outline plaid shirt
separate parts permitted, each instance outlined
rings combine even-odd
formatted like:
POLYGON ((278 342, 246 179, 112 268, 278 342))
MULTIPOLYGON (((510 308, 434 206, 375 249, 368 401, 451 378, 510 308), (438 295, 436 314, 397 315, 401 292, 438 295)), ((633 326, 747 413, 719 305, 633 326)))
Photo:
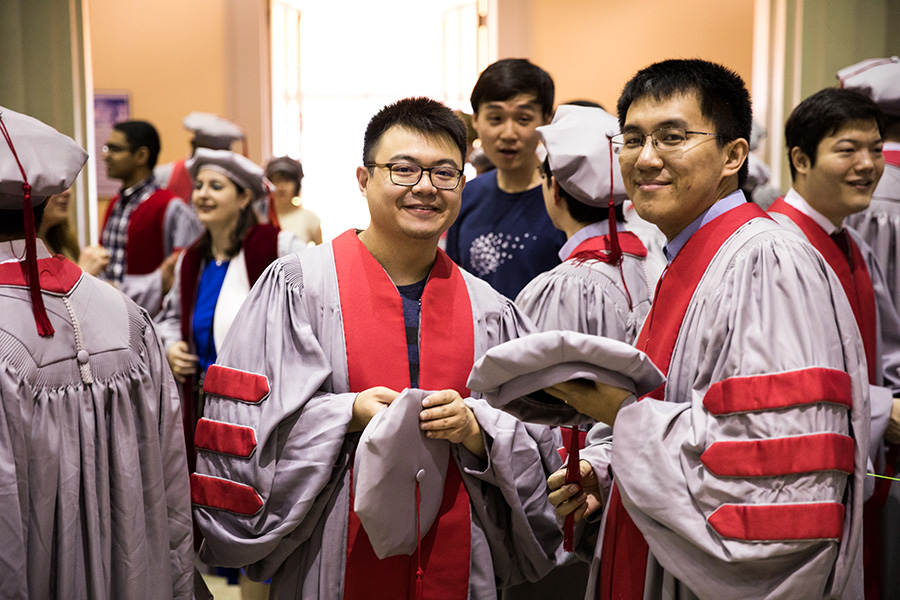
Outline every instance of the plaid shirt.
POLYGON ((125 274, 127 231, 132 211, 158 189, 153 176, 152 176, 127 189, 122 190, 119 195, 119 199, 111 213, 102 234, 102 244, 110 255, 110 261, 104 275, 107 280, 117 284, 121 282, 125 274))

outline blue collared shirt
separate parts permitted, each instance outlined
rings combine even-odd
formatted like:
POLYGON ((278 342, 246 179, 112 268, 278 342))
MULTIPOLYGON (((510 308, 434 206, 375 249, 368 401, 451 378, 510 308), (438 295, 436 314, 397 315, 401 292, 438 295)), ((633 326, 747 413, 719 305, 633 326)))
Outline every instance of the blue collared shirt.
POLYGON ((741 190, 737 190, 715 203, 678 234, 667 244, 662 248, 669 265, 690 238, 695 233, 703 226, 732 209, 741 206, 747 202, 746 198, 741 190))

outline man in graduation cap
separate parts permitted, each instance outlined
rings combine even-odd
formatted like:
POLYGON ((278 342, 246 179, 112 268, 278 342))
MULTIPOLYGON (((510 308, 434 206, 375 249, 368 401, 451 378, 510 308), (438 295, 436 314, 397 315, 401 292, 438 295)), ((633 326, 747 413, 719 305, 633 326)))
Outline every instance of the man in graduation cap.
POLYGON ((115 285, 153 316, 160 311, 163 297, 172 286, 178 251, 194 242, 203 229, 194 210, 190 205, 190 191, 182 197, 160 188, 154 180, 153 173, 161 147, 158 133, 153 125, 145 121, 127 121, 116 123, 103 149, 108 177, 122 181, 122 189, 109 203, 103 222, 101 243, 109 254, 109 264, 101 276, 115 285))
POLYGON ((668 265, 636 345, 667 375, 667 383, 640 399, 617 387, 571 381, 548 391, 613 428, 612 441, 585 449, 581 466, 586 489, 565 482, 564 470, 548 481, 558 514, 575 514, 577 520, 603 507, 602 524, 592 563, 590 598, 629 600, 704 598, 729 599, 861 598, 861 526, 868 443, 869 409, 864 354, 853 313, 836 277, 816 250, 803 239, 779 226, 738 190, 745 177, 751 122, 750 97, 741 78, 725 67, 702 60, 667 60, 642 69, 626 84, 617 106, 622 134, 615 136, 624 183, 639 214, 666 234, 668 265))
MULTIPOLYGON (((807 98, 793 110, 784 128, 792 177, 792 188, 769 208, 769 213, 780 223, 802 235, 822 254, 839 279, 853 310, 865 350, 872 416, 870 454, 878 474, 892 475, 897 451, 892 452, 890 462, 885 455, 885 441, 894 444, 900 442, 900 365, 900 319, 889 295, 882 271, 871 249, 853 229, 843 227, 845 218, 866 209, 884 168, 882 149, 882 117, 879 109, 870 98, 854 90, 827 88, 807 98)), ((878 482, 879 496, 866 504, 866 558, 865 563, 867 598, 878 598, 878 584, 882 551, 878 540, 883 535, 876 506, 884 502, 888 485, 878 482)))
POLYGON ((541 168, 545 206, 553 224, 567 235, 567 241, 559 253, 562 264, 532 280, 517 296, 516 303, 535 323, 540 330, 562 329, 594 334, 633 343, 651 305, 644 263, 648 252, 637 236, 624 230, 622 204, 626 197, 618 162, 614 161, 608 136, 618 132, 616 118, 599 108, 564 105, 558 108, 551 124, 537 128, 548 154, 541 168))
POLYGON ((188 482, 178 394, 162 348, 146 312, 110 286, 86 274, 62 256, 52 256, 35 234, 47 197, 69 188, 88 156, 74 141, 37 120, 0 106, 0 262, 0 465, 0 529, 1 597, 24 600, 33 598, 150 599, 192 599, 193 554, 188 482))
POLYGON ((206 539, 200 555, 209 564, 246 567, 252 579, 272 578, 272 597, 332 600, 382 598, 495 598, 496 588, 543 576, 552 566, 562 537, 551 508, 544 498, 545 474, 560 464, 556 441, 547 427, 527 425, 471 396, 465 385, 474 360, 488 348, 533 329, 511 301, 457 267, 437 245, 459 211, 466 136, 464 124, 446 106, 426 98, 410 98, 386 106, 370 120, 364 139, 363 164, 356 172, 359 187, 368 204, 372 221, 364 231, 349 230, 331 242, 277 261, 263 274, 241 309, 205 382, 206 406, 196 432, 197 470, 191 479, 195 516, 206 539), (420 502, 415 492, 418 470, 396 469, 390 457, 375 461, 377 467, 353 467, 354 454, 373 454, 372 441, 359 439, 379 415, 411 399, 408 387, 428 391, 414 400, 413 421, 388 438, 387 451, 412 452, 408 439, 442 441, 449 449, 443 486, 422 485, 420 502), (370 500, 365 490, 387 492, 394 502, 375 503, 383 517, 371 526, 354 509, 370 500), (394 555, 378 532, 410 531, 411 546, 394 555), (438 502, 441 514, 418 530, 419 513, 438 502))
MULTIPOLYGON (((193 111, 183 119, 183 127, 192 133, 190 158, 198 148, 205 148, 217 150, 230 150, 234 142, 244 140, 245 135, 241 127, 229 120, 212 113, 193 111)), ((180 159, 173 162, 156 166, 153 170, 157 185, 161 188, 170 191, 175 195, 189 201, 193 190, 193 183, 185 165, 186 159, 180 159)))

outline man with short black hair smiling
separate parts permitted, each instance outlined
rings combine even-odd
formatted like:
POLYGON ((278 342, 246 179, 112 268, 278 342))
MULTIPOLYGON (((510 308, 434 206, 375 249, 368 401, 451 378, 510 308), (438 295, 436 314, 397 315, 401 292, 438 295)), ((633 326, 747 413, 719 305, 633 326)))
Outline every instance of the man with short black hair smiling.
POLYGON ((196 518, 206 538, 200 556, 213 565, 249 566, 251 578, 273 578, 273 597, 326 600, 495 598, 496 587, 540 578, 551 568, 562 537, 550 507, 543 499, 545 469, 560 465, 553 436, 547 427, 527 425, 471 396, 465 385, 475 359, 492 346, 531 331, 532 325, 512 304, 480 280, 458 268, 438 247, 438 240, 458 215, 466 139, 464 125, 444 104, 426 98, 410 98, 386 106, 371 119, 364 138, 363 163, 355 172, 359 188, 369 207, 370 224, 364 231, 349 230, 332 241, 277 261, 264 273, 243 305, 205 382, 206 408, 197 428, 198 461, 192 487, 196 518), (354 457, 369 451, 371 429, 412 403, 413 422, 391 430, 386 450, 411 456, 424 438, 449 452, 443 486, 422 485, 422 515, 430 497, 442 507, 433 527, 425 520, 418 535, 419 502, 417 493, 401 494, 395 484, 399 478, 413 486, 419 473, 396 468, 396 461, 384 458, 384 482, 368 468, 354 466, 354 457), (412 552, 376 554, 385 541, 365 524, 362 505, 370 500, 363 481, 372 479, 391 498, 380 504, 390 532, 412 530, 412 552))
MULTIPOLYGON (((792 188, 768 210, 777 221, 805 236, 827 261, 839 279, 855 315, 866 354, 872 416, 870 455, 878 473, 885 473, 885 440, 895 444, 900 442, 900 375, 900 319, 892 302, 880 267, 871 249, 854 230, 844 227, 845 218, 867 208, 885 165, 882 153, 882 116, 876 104, 862 93, 847 89, 827 88, 807 98, 794 109, 785 126, 785 136, 792 177, 792 188)), ((883 534, 875 504, 883 502, 883 497, 866 504, 866 576, 867 598, 877 598, 881 568, 881 545, 878 540, 883 534)))
POLYGON ((808 243, 777 225, 737 189, 745 175, 751 123, 750 97, 741 78, 727 68, 702 60, 668 60, 646 67, 627 83, 617 105, 622 133, 612 139, 620 146, 619 159, 625 186, 640 216, 658 226, 669 240, 665 250, 669 263, 637 343, 667 376, 668 382, 639 401, 621 388, 575 381, 556 385, 547 391, 613 428, 612 440, 590 446, 582 454, 583 490, 565 482, 565 470, 550 476, 550 498, 560 516, 574 513, 577 520, 603 507, 605 514, 594 558, 591 597, 629 600, 711 598, 718 600, 856 598, 861 587, 861 520, 869 413, 863 354, 853 315, 838 283, 819 254, 808 243))

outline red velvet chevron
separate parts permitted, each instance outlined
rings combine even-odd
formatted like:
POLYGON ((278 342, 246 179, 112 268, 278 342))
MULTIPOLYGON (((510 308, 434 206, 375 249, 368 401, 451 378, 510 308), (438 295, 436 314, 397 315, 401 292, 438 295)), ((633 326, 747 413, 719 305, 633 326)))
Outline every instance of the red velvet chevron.
POLYGON ((823 402, 841 404, 849 408, 852 404, 850 376, 846 372, 824 368, 809 368, 781 373, 741 377, 733 377, 711 385, 705 396, 703 404, 710 413, 717 416, 734 413, 778 409, 823 402))
POLYGON ((246 458, 250 456, 257 446, 256 432, 253 428, 202 418, 197 423, 194 438, 195 447, 199 449, 246 458))
POLYGON ((821 503, 760 505, 742 505, 726 504, 715 511, 707 520, 710 525, 720 535, 726 538, 750 541, 768 541, 841 539, 843 534, 843 525, 845 508, 842 503, 821 503))
POLYGON ((237 483, 229 480, 193 473, 191 477, 191 500, 193 504, 229 511, 240 515, 251 516, 259 512, 263 505, 263 500, 253 487, 237 483))
POLYGON ((703 452, 701 460, 708 470, 719 477, 763 477, 831 470, 852 473, 854 469, 854 440, 849 436, 833 433, 823 433, 782 438, 733 441, 716 441, 703 452))
POLYGON ((267 379, 264 375, 239 370, 218 365, 213 365, 208 368, 203 388, 205 393, 250 403, 259 403, 268 396, 270 390, 267 379))

